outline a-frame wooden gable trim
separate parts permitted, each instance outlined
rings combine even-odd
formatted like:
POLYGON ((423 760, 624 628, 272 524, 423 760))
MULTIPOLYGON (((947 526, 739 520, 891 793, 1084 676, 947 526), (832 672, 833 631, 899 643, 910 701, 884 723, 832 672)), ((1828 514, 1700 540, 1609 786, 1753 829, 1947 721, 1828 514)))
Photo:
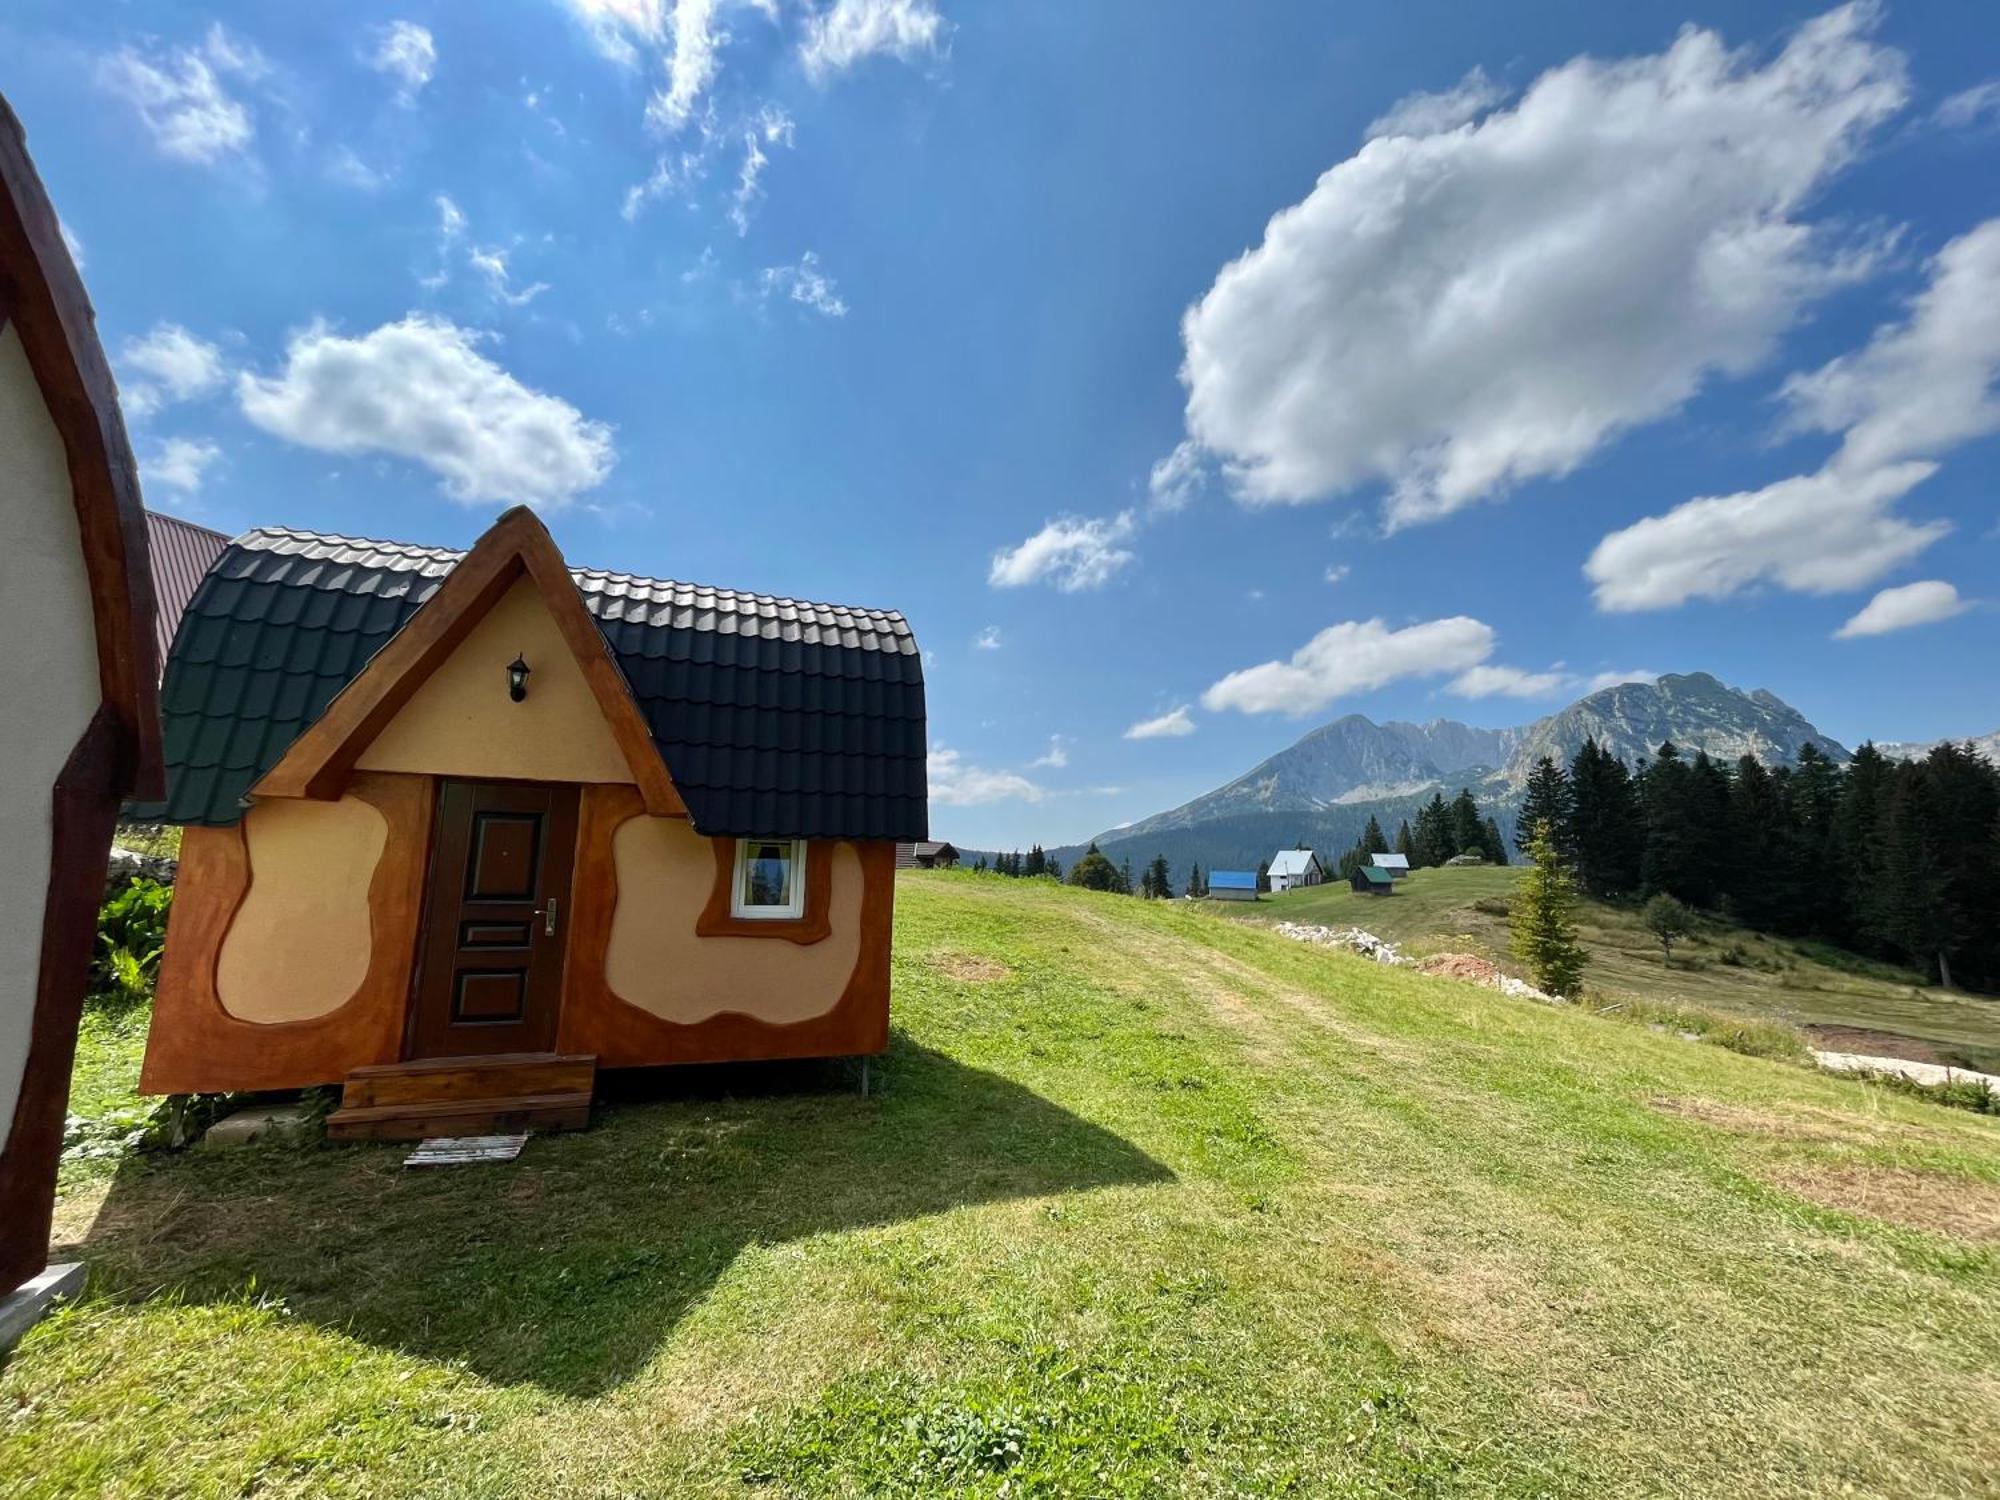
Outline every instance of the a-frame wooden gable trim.
POLYGON ((443 583, 252 789, 253 796, 335 800, 343 793, 360 756, 505 592, 524 575, 533 581, 584 676, 631 771, 647 812, 655 816, 686 816, 685 806, 603 635, 588 612, 554 540, 533 512, 523 506, 507 511, 454 567, 443 583))

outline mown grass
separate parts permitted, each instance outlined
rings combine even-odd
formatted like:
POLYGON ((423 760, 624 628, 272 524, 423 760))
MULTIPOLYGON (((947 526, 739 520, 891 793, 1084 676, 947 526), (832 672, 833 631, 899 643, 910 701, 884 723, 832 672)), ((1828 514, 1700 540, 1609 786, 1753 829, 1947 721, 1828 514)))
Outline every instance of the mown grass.
POLYGON ((135 1162, 64 1197, 60 1248, 92 1263, 90 1296, 34 1331, 0 1376, 0 1468, 10 1495, 783 1495, 1988 1494, 2000 1433, 2000 1121, 1296 944, 1202 910, 967 875, 913 872, 899 880, 894 1045, 867 1100, 841 1065, 680 1075, 618 1089, 590 1132, 533 1141, 516 1166, 406 1174, 397 1148, 209 1151, 135 1162))
MULTIPOLYGON (((1591 955, 1585 985, 1602 999, 1714 1011, 1792 1026, 1816 1025, 1860 1028, 1918 1040, 1942 1061, 1976 1069, 2000 1071, 2000 1000, 1926 987, 1917 975, 1821 944, 1771 938, 1701 916, 1690 939, 1677 945, 1670 965, 1633 908, 1586 902, 1581 911, 1582 937, 1591 955)), ((1418 870, 1389 897, 1370 897, 1338 884, 1289 892, 1230 909, 1232 914, 1260 921, 1287 920, 1364 928, 1422 955, 1442 951, 1471 951, 1519 972, 1509 955, 1506 904, 1521 873, 1519 866, 1418 870)))

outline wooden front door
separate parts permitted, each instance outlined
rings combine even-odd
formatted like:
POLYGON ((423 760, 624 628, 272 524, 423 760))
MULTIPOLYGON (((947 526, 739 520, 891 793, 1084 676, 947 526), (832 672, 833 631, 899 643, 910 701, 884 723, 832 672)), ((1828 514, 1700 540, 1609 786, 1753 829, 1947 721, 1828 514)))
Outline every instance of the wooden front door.
POLYGON ((569 899, 578 810, 578 789, 571 785, 446 782, 442 785, 407 1051, 412 1059, 551 1050, 559 1017, 564 939, 570 918, 569 899))

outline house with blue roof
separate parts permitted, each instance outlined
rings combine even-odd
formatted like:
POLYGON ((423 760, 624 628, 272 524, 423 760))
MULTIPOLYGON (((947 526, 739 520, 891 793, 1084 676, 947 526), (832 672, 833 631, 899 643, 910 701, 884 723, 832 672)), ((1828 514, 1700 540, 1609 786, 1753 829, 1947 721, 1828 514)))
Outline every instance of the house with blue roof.
POLYGON ((1214 899, 1236 901, 1254 901, 1258 899, 1258 876, 1256 871, 1217 871, 1211 871, 1207 879, 1209 895, 1214 899))

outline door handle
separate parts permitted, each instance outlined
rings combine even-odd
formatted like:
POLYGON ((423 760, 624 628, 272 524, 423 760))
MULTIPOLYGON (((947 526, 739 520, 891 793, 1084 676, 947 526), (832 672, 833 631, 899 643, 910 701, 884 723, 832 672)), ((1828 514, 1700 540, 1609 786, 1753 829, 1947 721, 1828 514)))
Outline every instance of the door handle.
POLYGON ((535 914, 543 918, 545 936, 553 936, 556 931, 558 903, 556 898, 551 897, 544 908, 535 914))

